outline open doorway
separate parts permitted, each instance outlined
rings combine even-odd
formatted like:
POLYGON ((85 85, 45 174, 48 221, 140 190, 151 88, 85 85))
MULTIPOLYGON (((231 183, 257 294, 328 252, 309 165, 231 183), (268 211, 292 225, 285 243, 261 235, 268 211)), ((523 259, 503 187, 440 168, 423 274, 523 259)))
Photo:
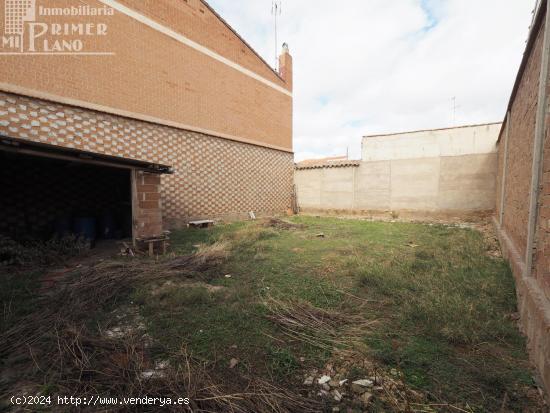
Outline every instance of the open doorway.
POLYGON ((17 241, 23 241, 31 239, 46 240, 71 234, 89 239, 92 245, 101 240, 128 238, 132 236, 132 215, 131 170, 100 165, 94 165, 76 161, 35 156, 0 150, 0 233, 17 241))

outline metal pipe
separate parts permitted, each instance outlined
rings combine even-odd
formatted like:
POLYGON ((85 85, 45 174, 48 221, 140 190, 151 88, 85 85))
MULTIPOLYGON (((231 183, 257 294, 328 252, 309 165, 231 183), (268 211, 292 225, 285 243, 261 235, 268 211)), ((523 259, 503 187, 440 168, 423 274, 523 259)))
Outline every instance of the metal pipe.
POLYGON ((539 86, 537 111, 536 116, 535 135, 533 145, 533 156, 531 182, 529 205, 529 213, 527 243, 525 254, 525 265, 524 276, 529 277, 532 275, 532 271, 538 208, 539 187, 542 173, 543 155, 546 121, 547 89, 548 83, 550 47, 550 21, 549 0, 546 0, 546 8, 545 25, 539 86))
POLYGON ((508 154, 508 148, 509 134, 511 122, 511 111, 508 111, 506 118, 506 128, 504 142, 504 151, 503 164, 501 186, 501 195, 499 213, 499 228, 502 228, 503 223, 505 203, 506 181, 507 172, 508 154))

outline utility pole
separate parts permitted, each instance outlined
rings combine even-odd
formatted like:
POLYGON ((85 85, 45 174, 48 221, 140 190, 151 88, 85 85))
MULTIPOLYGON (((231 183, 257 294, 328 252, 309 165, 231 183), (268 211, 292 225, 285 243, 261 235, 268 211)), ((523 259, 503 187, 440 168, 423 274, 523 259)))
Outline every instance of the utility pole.
POLYGON ((274 35, 275 47, 274 51, 275 55, 275 65, 274 67, 276 71, 278 68, 278 41, 277 22, 278 16, 282 15, 281 14, 282 8, 282 0, 272 0, 272 10, 271 12, 274 17, 274 35))

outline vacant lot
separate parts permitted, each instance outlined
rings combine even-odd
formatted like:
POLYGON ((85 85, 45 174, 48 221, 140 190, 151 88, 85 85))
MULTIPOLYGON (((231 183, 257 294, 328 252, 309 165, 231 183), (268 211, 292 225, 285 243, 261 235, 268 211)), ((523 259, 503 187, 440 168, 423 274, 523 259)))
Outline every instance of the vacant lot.
POLYGON ((190 396, 194 411, 358 411, 544 412, 526 355, 525 344, 516 327, 514 282, 508 267, 480 232, 467 228, 439 225, 373 222, 297 216, 289 221, 274 220, 222 225, 210 229, 177 231, 172 236, 173 255, 159 260, 121 257, 74 269, 46 295, 38 295, 40 271, 10 270, 3 276, 1 294, 5 309, 2 324, 3 396, 16 390, 56 394, 190 396))

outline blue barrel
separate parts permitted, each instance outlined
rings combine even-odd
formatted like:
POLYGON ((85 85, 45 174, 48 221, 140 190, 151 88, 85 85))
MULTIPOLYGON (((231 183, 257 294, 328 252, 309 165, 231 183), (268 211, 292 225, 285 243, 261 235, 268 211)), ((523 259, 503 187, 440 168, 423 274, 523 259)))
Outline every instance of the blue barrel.
POLYGON ((73 232, 78 236, 86 239, 92 242, 96 240, 96 219, 92 217, 79 217, 74 219, 73 224, 73 232))

